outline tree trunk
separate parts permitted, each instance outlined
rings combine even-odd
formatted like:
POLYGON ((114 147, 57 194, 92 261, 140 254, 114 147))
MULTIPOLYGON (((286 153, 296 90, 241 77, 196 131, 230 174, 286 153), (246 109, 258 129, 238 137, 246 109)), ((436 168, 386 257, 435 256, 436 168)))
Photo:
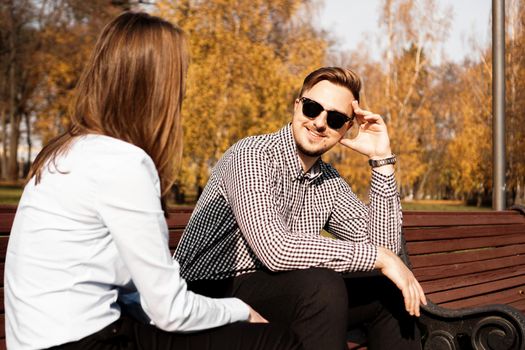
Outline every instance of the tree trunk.
POLYGON ((9 143, 8 166, 7 179, 10 181, 15 181, 19 179, 18 151, 20 132, 19 128, 20 124, 20 115, 15 111, 11 114, 10 123, 10 134, 9 143))
POLYGON ((32 141, 30 113, 25 113, 24 117, 26 126, 27 144, 27 156, 26 161, 23 166, 24 166, 23 176, 24 178, 27 176, 31 162, 32 152, 32 141))
POLYGON ((8 152, 7 143, 8 138, 7 125, 7 115, 5 109, 3 109, 1 114, 2 134, 2 152, 0 162, 0 178, 5 180, 7 177, 7 150, 8 152))
MULTIPOLYGON (((9 137, 7 159, 7 180, 15 181, 18 177, 18 162, 17 155, 18 151, 19 125, 20 118, 18 114, 16 103, 16 74, 15 70, 16 60, 15 27, 13 23, 15 19, 11 18, 12 28, 11 32, 9 35, 10 57, 9 63, 8 84, 9 88, 8 93, 9 97, 9 115, 10 131, 8 135, 9 137)), ((11 12, 11 16, 13 16, 12 11, 11 12)))

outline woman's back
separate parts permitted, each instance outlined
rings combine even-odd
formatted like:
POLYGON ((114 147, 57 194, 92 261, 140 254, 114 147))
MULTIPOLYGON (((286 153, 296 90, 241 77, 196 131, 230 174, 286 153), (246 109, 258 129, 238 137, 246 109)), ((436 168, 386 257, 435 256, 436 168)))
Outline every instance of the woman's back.
POLYGON ((158 220, 156 226, 166 235, 167 231, 159 200, 160 190, 157 174, 153 162, 140 148, 116 139, 99 135, 87 135, 78 138, 66 154, 57 158, 56 166, 45 167, 41 181, 36 187, 33 178, 26 187, 17 211, 8 247, 5 277, 7 332, 17 334, 17 343, 11 344, 13 348, 20 348, 28 340, 32 346, 47 347, 63 342, 75 340, 99 330, 102 324, 108 324, 118 319, 120 312, 115 302, 119 293, 115 286, 132 288, 130 274, 119 255, 114 241, 103 218, 118 212, 118 206, 129 207, 138 201, 128 199, 130 193, 125 193, 126 183, 135 198, 139 190, 145 207, 125 208, 137 211, 145 210, 157 212, 158 220), (150 186, 132 187, 138 178, 149 182, 150 186), (120 190, 120 196, 115 196, 114 190, 120 190))

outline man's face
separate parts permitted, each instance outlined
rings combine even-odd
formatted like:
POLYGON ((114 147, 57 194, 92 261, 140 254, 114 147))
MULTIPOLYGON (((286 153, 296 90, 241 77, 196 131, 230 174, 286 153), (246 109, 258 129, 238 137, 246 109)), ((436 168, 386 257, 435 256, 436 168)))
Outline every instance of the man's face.
POLYGON ((320 113, 316 118, 310 118, 305 116, 302 111, 303 103, 297 99, 295 102, 292 124, 293 135, 301 158, 305 163, 306 158, 317 158, 330 149, 344 136, 351 124, 350 122, 346 122, 340 129, 335 130, 327 126, 327 111, 337 111, 351 117, 353 113, 351 105, 354 97, 350 90, 344 87, 337 85, 325 80, 323 80, 313 86, 311 89, 304 92, 303 96, 317 102, 322 105, 325 110, 320 113))

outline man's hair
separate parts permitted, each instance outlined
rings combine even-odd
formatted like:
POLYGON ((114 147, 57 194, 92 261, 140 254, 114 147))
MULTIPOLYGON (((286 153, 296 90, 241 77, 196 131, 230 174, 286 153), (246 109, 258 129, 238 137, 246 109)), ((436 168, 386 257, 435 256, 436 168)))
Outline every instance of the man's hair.
POLYGON ((36 184, 40 181, 43 167, 50 163, 55 165, 56 156, 66 153, 75 137, 87 134, 100 134, 116 138, 133 144, 143 149, 153 160, 159 174, 163 199, 174 181, 176 165, 180 159, 182 144, 182 136, 180 115, 188 63, 187 46, 184 33, 181 29, 166 20, 140 12, 124 12, 105 26, 97 41, 91 56, 87 62, 76 87, 70 111, 70 124, 67 131, 50 141, 35 159, 28 177, 36 176, 36 184))
POLYGON ((304 93, 312 88, 313 86, 321 81, 326 80, 332 83, 346 88, 350 90, 356 100, 360 103, 360 94, 362 86, 361 79, 353 70, 339 67, 322 67, 310 73, 305 79, 298 97, 302 97, 304 93))

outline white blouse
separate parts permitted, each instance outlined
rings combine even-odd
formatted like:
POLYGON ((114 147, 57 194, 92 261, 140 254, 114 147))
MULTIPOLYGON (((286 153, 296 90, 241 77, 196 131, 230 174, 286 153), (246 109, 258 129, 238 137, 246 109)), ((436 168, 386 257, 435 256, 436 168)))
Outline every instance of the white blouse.
POLYGON ((248 320, 249 307, 237 298, 214 299, 191 293, 179 273, 179 264, 172 259, 168 246, 168 229, 160 204, 160 186, 157 172, 152 160, 142 149, 117 139, 99 135, 86 135, 78 138, 66 154, 57 158, 56 167, 50 165, 44 169, 40 183, 36 186, 33 178, 27 185, 20 201, 9 240, 5 268, 5 302, 7 347, 13 349, 39 349, 81 339, 100 330, 119 318, 120 310, 116 301, 119 293, 138 290, 142 307, 147 315, 158 328, 168 331, 195 331, 219 326, 236 321, 248 320))

